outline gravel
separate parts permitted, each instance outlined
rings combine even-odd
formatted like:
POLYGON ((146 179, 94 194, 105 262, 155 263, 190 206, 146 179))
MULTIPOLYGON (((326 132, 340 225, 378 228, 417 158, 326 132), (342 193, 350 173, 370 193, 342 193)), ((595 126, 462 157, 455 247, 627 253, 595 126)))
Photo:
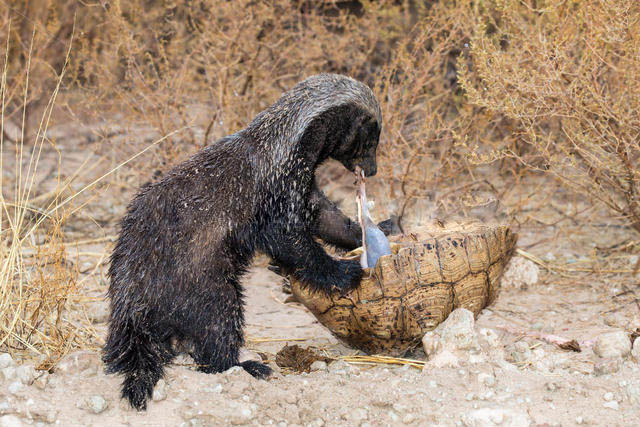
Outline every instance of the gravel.
POLYGON ((84 407, 91 412, 95 414, 99 414, 103 412, 107 409, 108 405, 106 401, 102 396, 98 395, 93 395, 87 399, 84 403, 84 407))
POLYGON ((610 332, 599 335, 596 340, 594 347, 594 353, 603 358, 620 357, 624 357, 630 354, 631 350, 631 344, 626 332, 620 330, 618 331, 610 332))
POLYGON ((164 379, 160 379, 156 385, 156 386, 153 392, 152 399, 154 401, 161 401, 166 399, 167 398, 166 383, 164 379))
POLYGON ((327 371, 327 364, 325 361, 317 360, 313 362, 310 367, 310 371, 327 371))
POLYGON ((20 419, 15 416, 11 415, 0 416, 0 427, 20 427, 24 425, 21 421, 20 419))
POLYGON ((8 367, 15 366, 15 363, 10 354, 6 353, 0 353, 0 369, 3 369, 8 367))

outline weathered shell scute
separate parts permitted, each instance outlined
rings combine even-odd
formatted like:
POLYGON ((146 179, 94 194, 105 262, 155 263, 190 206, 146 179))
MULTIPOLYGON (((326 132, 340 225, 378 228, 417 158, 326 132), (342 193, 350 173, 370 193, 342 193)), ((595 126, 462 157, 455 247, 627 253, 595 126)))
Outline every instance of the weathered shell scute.
POLYGON ((491 226, 475 223, 451 223, 444 226, 421 227, 410 235, 397 238, 392 243, 392 254, 381 257, 374 268, 367 269, 359 287, 345 295, 334 294, 330 296, 311 293, 295 279, 291 280, 293 293, 317 318, 339 338, 349 344, 368 353, 401 355, 418 344, 425 333, 440 324, 456 308, 463 307, 477 314, 497 297, 499 290, 499 281, 505 266, 512 254, 517 238, 506 226, 491 226))

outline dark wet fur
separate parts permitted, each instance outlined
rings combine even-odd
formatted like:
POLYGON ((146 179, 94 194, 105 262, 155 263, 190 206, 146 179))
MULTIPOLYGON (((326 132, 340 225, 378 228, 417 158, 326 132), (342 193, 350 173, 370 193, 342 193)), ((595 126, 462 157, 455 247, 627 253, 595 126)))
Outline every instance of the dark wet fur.
POLYGON ((215 142, 169 172, 157 182, 143 186, 130 204, 121 224, 121 232, 111 258, 109 295, 111 312, 108 335, 102 355, 108 372, 124 374, 122 394, 135 408, 144 409, 164 368, 179 352, 177 343, 186 348, 203 372, 216 373, 238 364, 255 377, 267 377, 271 371, 266 365, 253 361, 239 363, 238 354, 243 342, 243 289, 239 282, 256 250, 266 253, 287 273, 292 274, 312 289, 322 292, 351 289, 359 283, 362 271, 358 261, 339 261, 330 257, 313 238, 318 237, 339 247, 352 249, 360 245, 360 227, 344 215, 316 187, 314 173, 319 164, 329 158, 337 159, 351 170, 359 163, 368 176, 376 173, 375 155, 380 131, 380 109, 368 87, 342 76, 319 75, 301 82, 260 115, 244 130, 215 142))

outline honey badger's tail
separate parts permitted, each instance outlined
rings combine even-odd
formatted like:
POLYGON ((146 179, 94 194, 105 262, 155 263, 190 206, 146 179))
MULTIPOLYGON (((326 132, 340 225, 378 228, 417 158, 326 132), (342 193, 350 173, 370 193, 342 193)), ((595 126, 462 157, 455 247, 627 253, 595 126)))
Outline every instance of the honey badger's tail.
POLYGON ((122 397, 127 399, 133 407, 139 410, 146 409, 147 401, 152 395, 154 387, 164 373, 163 365, 167 363, 173 355, 171 349, 165 344, 157 341, 158 338, 145 328, 135 326, 132 319, 112 318, 109 325, 109 331, 106 343, 103 349, 102 359, 106 366, 106 372, 123 374, 125 378, 122 385, 122 397))

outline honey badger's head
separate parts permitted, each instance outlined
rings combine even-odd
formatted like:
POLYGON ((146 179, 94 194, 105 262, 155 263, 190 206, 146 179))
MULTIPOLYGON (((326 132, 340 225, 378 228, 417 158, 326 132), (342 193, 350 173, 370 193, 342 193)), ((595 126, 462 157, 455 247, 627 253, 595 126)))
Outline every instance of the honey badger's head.
POLYGON ((378 146, 381 127, 376 118, 369 115, 363 112, 352 124, 352 129, 335 147, 335 148, 329 156, 339 161, 351 172, 355 172, 355 167, 360 166, 364 172, 366 177, 375 175, 377 171, 376 152, 378 146))
POLYGON ((315 166, 330 158, 340 161, 348 170, 354 172, 356 166, 360 166, 367 177, 377 173, 376 154, 382 123, 381 109, 372 91, 367 85, 346 76, 331 74, 319 74, 308 78, 287 91, 270 107, 258 115, 246 130, 252 138, 262 144, 268 146, 274 163, 286 161, 292 152, 300 152, 309 163, 315 166))

